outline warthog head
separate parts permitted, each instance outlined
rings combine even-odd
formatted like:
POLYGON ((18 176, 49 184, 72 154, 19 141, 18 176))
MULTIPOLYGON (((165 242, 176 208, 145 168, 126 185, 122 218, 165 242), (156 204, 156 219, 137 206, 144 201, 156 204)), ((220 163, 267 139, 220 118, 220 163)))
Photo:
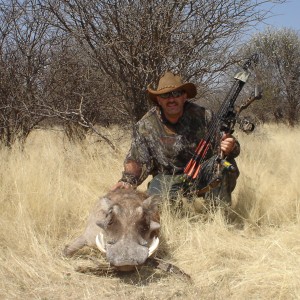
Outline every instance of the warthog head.
POLYGON ((64 254, 70 256, 85 245, 92 246, 97 246, 100 251, 105 253, 107 261, 113 266, 122 271, 126 271, 132 269, 136 266, 144 264, 148 257, 152 255, 158 247, 159 241, 158 234, 160 226, 159 221, 158 206, 160 199, 157 197, 149 197, 144 193, 133 190, 117 190, 106 195, 98 200, 88 219, 88 224, 84 233, 72 243, 65 248, 64 254))
POLYGON ((146 197, 143 193, 123 191, 117 195, 113 192, 100 200, 101 213, 96 223, 101 229, 96 238, 96 243, 99 250, 106 254, 106 258, 110 264, 121 269, 127 269, 131 266, 143 265, 147 258, 153 254, 157 247, 159 242, 158 235, 159 223, 159 219, 157 206, 158 202, 154 197, 146 197))

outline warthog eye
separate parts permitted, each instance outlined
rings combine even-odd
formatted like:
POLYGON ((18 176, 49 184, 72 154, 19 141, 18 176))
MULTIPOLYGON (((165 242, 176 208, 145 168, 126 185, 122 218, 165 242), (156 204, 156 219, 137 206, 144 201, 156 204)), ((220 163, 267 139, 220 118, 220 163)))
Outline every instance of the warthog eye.
POLYGON ((100 227, 105 230, 106 228, 107 230, 107 227, 112 225, 114 222, 114 217, 112 216, 107 216, 106 220, 97 221, 96 224, 100 227))
POLYGON ((108 222, 107 225, 110 226, 114 223, 114 219, 115 218, 111 217, 108 222))
POLYGON ((114 220, 113 207, 111 207, 106 215, 107 222, 106 220, 107 227, 108 226, 109 226, 113 224, 114 222, 114 220))
POLYGON ((149 231, 150 227, 148 224, 142 224, 140 228, 140 230, 143 234, 144 233, 149 231))

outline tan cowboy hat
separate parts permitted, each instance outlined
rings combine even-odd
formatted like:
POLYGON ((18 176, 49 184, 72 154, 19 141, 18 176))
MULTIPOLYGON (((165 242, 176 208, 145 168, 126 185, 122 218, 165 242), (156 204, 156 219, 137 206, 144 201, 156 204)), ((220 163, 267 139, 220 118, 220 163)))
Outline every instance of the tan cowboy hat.
POLYGON ((187 94, 187 98, 193 98, 196 96, 197 92, 196 86, 192 83, 183 83, 182 78, 178 75, 176 75, 169 71, 167 71, 160 79, 158 85, 157 90, 155 90, 151 88, 151 84, 148 85, 147 89, 151 100, 157 103, 156 95, 157 97, 157 95, 166 93, 177 90, 184 90, 187 94))

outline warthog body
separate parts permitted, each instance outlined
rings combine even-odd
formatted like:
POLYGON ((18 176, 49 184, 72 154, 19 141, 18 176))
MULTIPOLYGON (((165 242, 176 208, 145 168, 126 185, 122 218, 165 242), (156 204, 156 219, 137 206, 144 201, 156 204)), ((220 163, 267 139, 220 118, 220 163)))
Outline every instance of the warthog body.
POLYGON ((121 270, 127 270, 136 266, 144 264, 148 257, 153 254, 158 245, 159 218, 158 209, 159 198, 149 197, 144 193, 133 190, 118 190, 109 193, 97 201, 89 216, 87 226, 83 234, 65 247, 64 252, 65 256, 71 256, 84 246, 97 247, 106 254, 107 261, 113 266, 121 270))

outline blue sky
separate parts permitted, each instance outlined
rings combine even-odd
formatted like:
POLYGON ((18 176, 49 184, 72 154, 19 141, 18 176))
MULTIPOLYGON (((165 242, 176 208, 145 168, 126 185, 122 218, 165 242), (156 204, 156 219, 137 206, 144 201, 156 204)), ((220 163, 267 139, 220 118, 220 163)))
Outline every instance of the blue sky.
POLYGON ((261 24, 258 29, 260 31, 266 26, 273 26, 276 28, 288 27, 299 31, 300 33, 300 0, 289 0, 285 3, 280 5, 271 4, 268 4, 267 7, 271 9, 273 16, 264 21, 267 24, 261 24))

